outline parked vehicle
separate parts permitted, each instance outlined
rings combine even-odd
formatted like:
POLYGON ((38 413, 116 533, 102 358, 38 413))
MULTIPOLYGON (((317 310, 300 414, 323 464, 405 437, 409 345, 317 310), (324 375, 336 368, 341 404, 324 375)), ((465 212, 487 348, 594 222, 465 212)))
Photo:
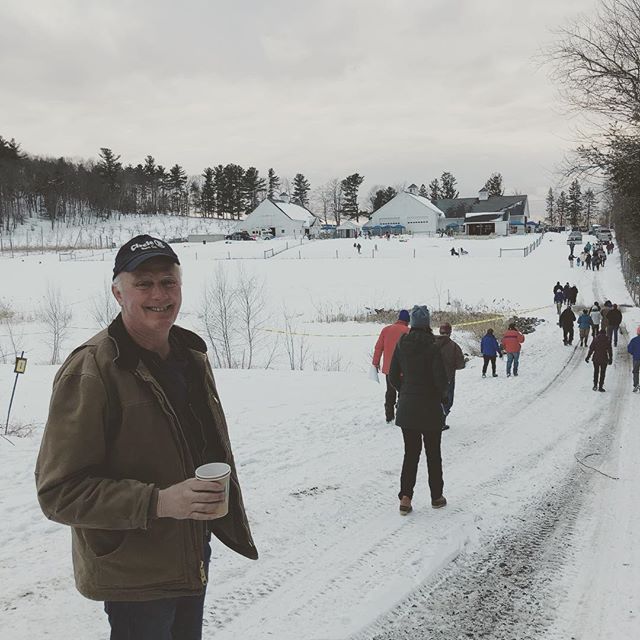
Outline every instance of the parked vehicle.
POLYGON ((225 240, 248 241, 252 241, 256 238, 251 237, 247 231, 243 230, 241 231, 236 231, 229 235, 225 236, 225 240))
POLYGON ((572 230, 569 234, 568 236, 567 243, 569 245, 581 244, 582 242, 582 234, 580 231, 576 230, 572 230))
POLYGON ((596 237, 599 241, 604 242, 610 242, 613 238, 611 230, 609 228, 601 227, 596 231, 596 237))

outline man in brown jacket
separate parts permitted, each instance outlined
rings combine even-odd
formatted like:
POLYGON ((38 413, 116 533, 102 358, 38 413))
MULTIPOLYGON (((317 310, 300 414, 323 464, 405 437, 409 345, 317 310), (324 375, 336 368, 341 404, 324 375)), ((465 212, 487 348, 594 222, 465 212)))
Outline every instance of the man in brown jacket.
MULTIPOLYGON (((448 388, 446 400, 442 406, 445 417, 445 421, 451 410, 454 401, 455 381, 455 371, 465 368, 466 363, 461 349, 459 345, 451 339, 452 327, 448 322, 441 325, 439 329, 439 335, 436 339, 436 343, 440 348, 447 376, 448 384, 448 388)), ((443 431, 449 429, 449 425, 445 423, 442 429, 443 431)))
POLYGON ((111 628, 111 640, 197 640, 201 638, 204 597, 207 583, 211 533, 232 550, 255 560, 257 555, 245 513, 226 423, 202 338, 174 324, 181 305, 181 274, 178 257, 165 242, 149 236, 138 236, 123 245, 116 256, 112 289, 122 313, 104 330, 73 351, 55 377, 49 413, 36 468, 36 482, 41 509, 49 519, 72 527, 72 550, 76 587, 85 597, 104 601, 111 628), (231 465, 229 513, 221 518, 222 484, 194 479, 195 467, 214 460, 231 465))

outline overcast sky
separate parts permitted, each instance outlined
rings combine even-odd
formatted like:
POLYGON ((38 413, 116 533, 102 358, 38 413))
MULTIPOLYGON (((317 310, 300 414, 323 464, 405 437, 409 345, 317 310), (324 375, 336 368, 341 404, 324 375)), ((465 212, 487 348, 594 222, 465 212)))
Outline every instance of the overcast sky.
POLYGON ((302 171, 313 186, 357 171, 365 176, 361 197, 375 184, 426 183, 446 170, 456 175, 461 196, 473 196, 492 172, 501 171, 508 195, 515 190, 529 194, 534 214, 549 187, 557 182, 556 168, 574 144, 575 123, 564 111, 546 70, 535 57, 554 38, 552 31, 582 13, 592 14, 596 0, 252 0, 248 1, 82 0, 1 0, 0 5, 0 135, 18 140, 25 151, 38 155, 96 158, 100 147, 111 147, 125 163, 138 164, 149 153, 167 167, 179 162, 189 174, 200 174, 205 167, 232 162, 258 168, 263 175, 270 166, 283 178, 302 171))

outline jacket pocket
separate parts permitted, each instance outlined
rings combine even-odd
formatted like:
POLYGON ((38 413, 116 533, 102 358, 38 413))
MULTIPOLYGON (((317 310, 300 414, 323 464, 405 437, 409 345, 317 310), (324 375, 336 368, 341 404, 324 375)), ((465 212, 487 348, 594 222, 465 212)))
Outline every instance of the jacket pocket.
MULTIPOLYGON (((153 521, 147 530, 138 529, 112 533, 124 534, 121 543, 110 552, 104 555, 96 556, 89 561, 94 564, 97 587, 118 590, 124 593, 128 590, 173 585, 187 582, 187 570, 185 530, 183 523, 170 519, 159 519, 153 521)), ((194 566, 194 576, 198 568, 194 566)))

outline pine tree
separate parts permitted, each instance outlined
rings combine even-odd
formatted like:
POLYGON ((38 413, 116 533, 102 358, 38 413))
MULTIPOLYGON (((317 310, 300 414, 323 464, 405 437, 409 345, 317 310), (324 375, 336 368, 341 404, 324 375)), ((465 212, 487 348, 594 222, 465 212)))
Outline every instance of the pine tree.
POLYGON ((574 179, 570 186, 568 196, 568 204, 567 208, 569 223, 572 227, 578 227, 581 221, 583 212, 582 197, 580 185, 577 179, 574 179))
POLYGON ((566 222, 566 219, 568 211, 568 202, 567 195, 565 191, 561 191, 557 198, 556 203, 556 211, 558 223, 559 226, 564 226, 566 222))
POLYGON ((440 189, 440 197, 444 199, 453 199, 458 197, 459 193, 456 189, 456 185, 457 181, 455 177, 449 172, 443 172, 440 179, 441 188, 440 189))
POLYGON ((280 186, 280 178, 276 174, 273 168, 268 169, 268 176, 267 197, 270 199, 274 199, 274 197, 278 195, 278 191, 280 186))
POLYGON ((293 201, 301 206, 308 207, 308 196, 310 188, 310 184, 303 174, 299 173, 295 177, 293 182, 294 186, 292 197, 293 201))
POLYGON ((105 196, 103 202, 108 212, 115 210, 119 205, 117 193, 119 189, 119 179, 122 172, 122 165, 120 161, 120 156, 116 156, 110 148, 101 148, 99 156, 99 160, 96 166, 98 173, 104 182, 105 188, 105 196))
POLYGON ((430 201, 434 204, 441 198, 440 186, 437 177, 429 183, 429 197, 430 201))
POLYGON ((546 198, 546 214, 545 222, 550 226, 556 226, 556 212, 554 207, 555 199, 553 190, 550 186, 546 198))
POLYGON ((420 187, 418 195, 422 197, 427 198, 429 197, 429 194, 426 187, 425 186, 423 182, 420 187))
POLYGON ((583 203, 584 207, 583 211, 584 217, 583 216, 584 224, 588 229, 591 225, 591 221, 595 218, 597 210, 597 200, 596 196, 590 188, 585 191, 583 198, 583 203))
POLYGON ((352 219, 359 220, 360 213, 358 203, 358 190, 364 179, 365 178, 357 173, 354 173, 341 181, 341 189, 343 196, 342 213, 352 219))
POLYGON ((202 174, 203 182, 200 192, 200 200, 199 204, 203 217, 214 217, 216 210, 216 200, 215 177, 214 169, 207 167, 202 174))
POLYGON ((245 195, 243 189, 244 170, 241 166, 234 164, 227 164, 223 170, 223 203, 224 211, 228 213, 232 219, 240 219, 241 215, 245 212, 247 207, 245 195))
POLYGON ((224 166, 221 163, 214 168, 214 183, 216 214, 218 218, 224 218, 227 211, 225 208, 226 204, 224 200, 226 191, 225 182, 224 166))
POLYGON ((168 189, 170 196, 171 208, 172 212, 183 215, 188 213, 188 195, 186 187, 188 179, 184 170, 180 165, 176 164, 170 169, 167 180, 168 189))
POLYGON ((489 178, 486 182, 484 186, 488 193, 488 197, 497 196, 501 196, 504 194, 503 183, 503 179, 500 173, 494 172, 489 178))
POLYGON ((247 215, 259 205, 261 192, 265 189, 266 183, 265 179, 260 177, 258 170, 254 167, 249 167, 244 174, 242 187, 247 209, 246 210, 247 215))
POLYGON ((385 189, 378 189, 375 193, 371 199, 371 207, 372 213, 376 211, 396 196, 397 194, 396 190, 390 186, 385 189))
POLYGON ((143 176, 143 196, 141 205, 143 213, 152 213, 154 214, 158 212, 158 183, 157 168, 153 156, 147 155, 142 168, 143 176))

